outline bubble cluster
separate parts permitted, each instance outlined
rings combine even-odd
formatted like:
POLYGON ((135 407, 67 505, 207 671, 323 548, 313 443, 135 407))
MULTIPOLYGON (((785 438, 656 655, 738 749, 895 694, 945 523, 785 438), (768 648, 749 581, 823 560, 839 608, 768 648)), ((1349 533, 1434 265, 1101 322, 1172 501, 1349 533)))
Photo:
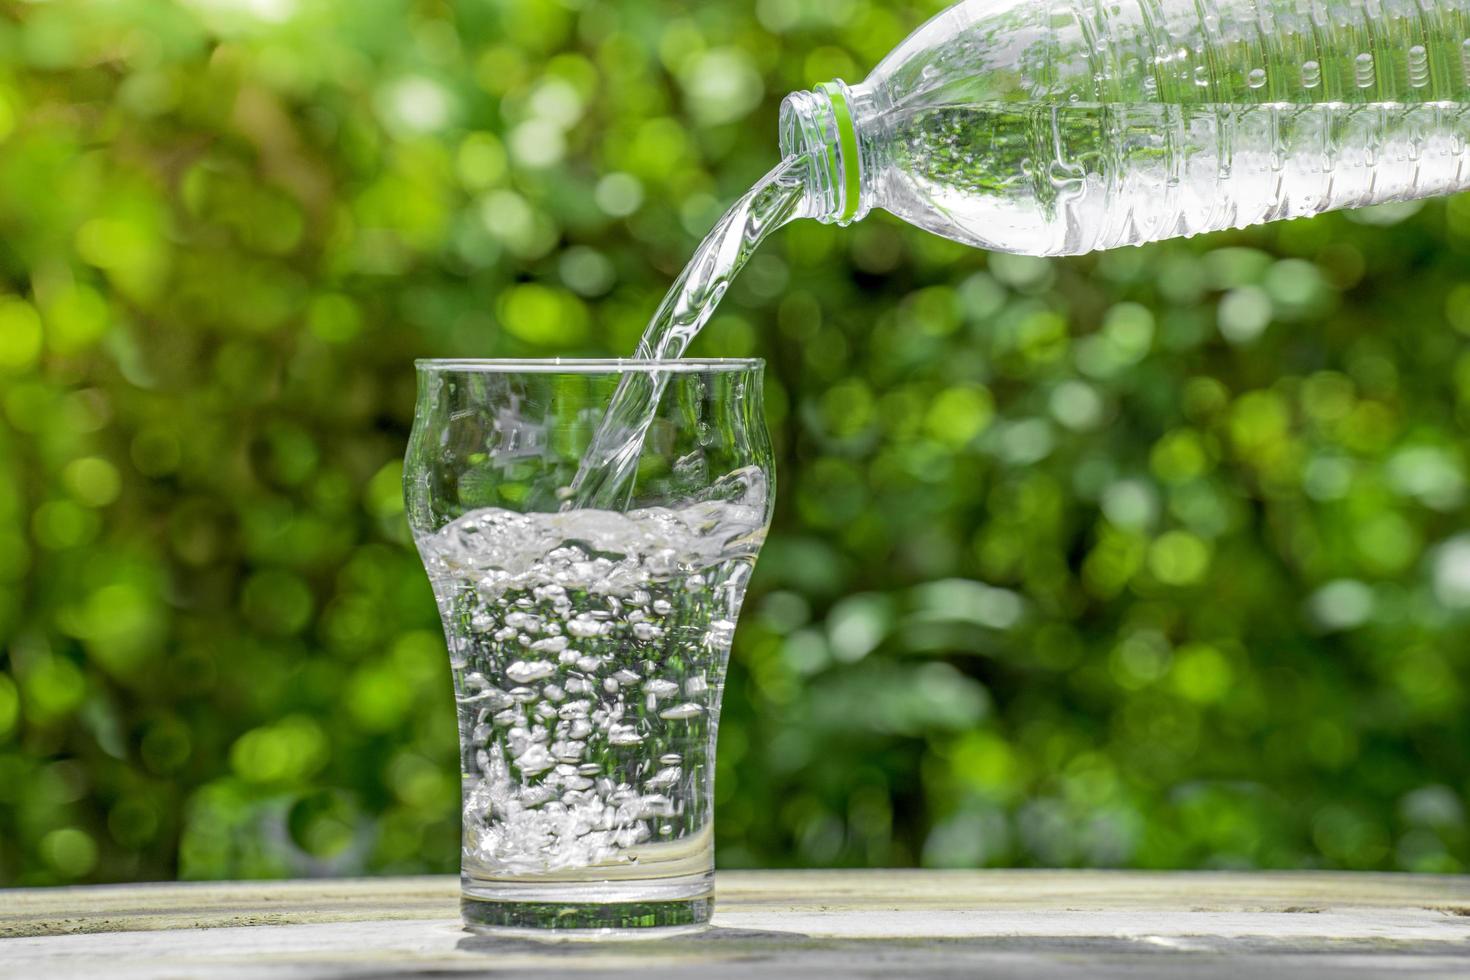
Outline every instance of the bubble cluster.
POLYGON ((676 509, 521 514, 491 509, 473 512, 419 542, 441 606, 455 677, 464 775, 463 814, 465 866, 486 875, 529 874, 635 862, 662 843, 672 848, 705 832, 709 821, 712 755, 723 672, 740 603, 764 530, 764 507, 714 500, 676 509))

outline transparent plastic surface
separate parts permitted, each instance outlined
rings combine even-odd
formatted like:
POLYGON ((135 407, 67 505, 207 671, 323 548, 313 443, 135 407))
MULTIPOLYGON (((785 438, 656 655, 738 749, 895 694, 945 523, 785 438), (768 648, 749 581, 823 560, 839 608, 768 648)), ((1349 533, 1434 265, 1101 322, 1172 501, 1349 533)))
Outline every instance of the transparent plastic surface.
POLYGON ((967 0, 934 17, 892 52, 850 96, 860 152, 845 165, 862 167, 863 210, 875 205, 943 236, 992 249, 1043 255, 1072 254, 1353 207, 1455 192, 1470 184, 1466 143, 1470 122, 1470 0, 967 0))

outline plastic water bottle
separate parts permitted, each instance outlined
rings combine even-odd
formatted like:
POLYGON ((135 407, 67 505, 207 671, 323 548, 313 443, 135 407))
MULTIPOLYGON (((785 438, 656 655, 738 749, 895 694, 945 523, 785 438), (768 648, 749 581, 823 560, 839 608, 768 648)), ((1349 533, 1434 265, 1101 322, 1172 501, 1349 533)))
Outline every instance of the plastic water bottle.
POLYGON ((1074 254, 1351 207, 1451 193, 1470 186, 1470 0, 964 0, 930 20, 891 53, 861 85, 837 81, 789 96, 781 108, 782 151, 807 158, 805 214, 829 222, 850 223, 878 206, 937 234, 990 249, 1041 255, 1074 254))

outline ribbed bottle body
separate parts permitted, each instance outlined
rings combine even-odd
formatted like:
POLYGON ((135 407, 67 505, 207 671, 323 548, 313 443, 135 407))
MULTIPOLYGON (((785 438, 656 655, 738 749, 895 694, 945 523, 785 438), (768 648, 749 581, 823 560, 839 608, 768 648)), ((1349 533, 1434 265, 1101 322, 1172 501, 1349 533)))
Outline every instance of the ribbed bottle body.
POLYGON ((994 249, 1035 254, 1071 254, 1357 206, 1454 192, 1470 184, 1470 0, 1050 0, 966 0, 935 18, 898 47, 854 93, 865 164, 865 192, 876 205, 944 236, 994 249))

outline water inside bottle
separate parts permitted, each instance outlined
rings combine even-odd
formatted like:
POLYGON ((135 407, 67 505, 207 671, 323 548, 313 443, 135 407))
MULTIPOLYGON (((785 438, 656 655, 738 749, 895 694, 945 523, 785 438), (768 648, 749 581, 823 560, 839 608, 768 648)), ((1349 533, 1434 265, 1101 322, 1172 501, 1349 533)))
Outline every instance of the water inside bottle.
POLYGON ((899 114, 889 121, 893 159, 885 204, 930 231, 985 248, 1036 255, 1071 255, 1407 199, 1451 193, 1470 181, 1470 105, 1459 103, 1188 103, 960 103, 899 114))

